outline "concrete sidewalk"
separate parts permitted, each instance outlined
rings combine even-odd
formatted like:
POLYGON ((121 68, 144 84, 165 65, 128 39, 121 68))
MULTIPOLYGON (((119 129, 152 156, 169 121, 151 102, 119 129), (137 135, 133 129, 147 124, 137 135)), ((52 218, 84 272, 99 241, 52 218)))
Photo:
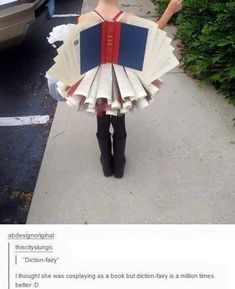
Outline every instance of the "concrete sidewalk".
MULTIPOLYGON (((226 100, 211 87, 198 87, 197 83, 177 68, 163 78, 164 83, 154 103, 144 111, 126 115, 127 130, 128 134, 126 154, 127 162, 124 178, 120 180, 113 178, 103 178, 99 157, 99 150, 95 136, 96 130, 96 119, 83 113, 78 113, 63 103, 58 104, 33 198, 27 222, 28 224, 43 223, 83 223, 94 224, 107 223, 111 224, 122 223, 235 223, 235 130, 232 120, 234 116, 234 107, 228 104, 226 100)), ((123 1, 125 7, 133 10, 140 16, 154 18, 154 8, 151 1, 123 1)), ((83 11, 94 8, 95 1, 85 1, 83 11)))

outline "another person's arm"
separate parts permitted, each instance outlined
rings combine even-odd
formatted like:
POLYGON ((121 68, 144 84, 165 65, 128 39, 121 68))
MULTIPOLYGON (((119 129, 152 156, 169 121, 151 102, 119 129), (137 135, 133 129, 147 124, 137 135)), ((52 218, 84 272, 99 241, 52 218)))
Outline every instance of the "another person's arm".
POLYGON ((162 29, 166 26, 170 19, 175 13, 179 12, 182 8, 182 0, 171 0, 163 14, 157 23, 159 28, 162 29))

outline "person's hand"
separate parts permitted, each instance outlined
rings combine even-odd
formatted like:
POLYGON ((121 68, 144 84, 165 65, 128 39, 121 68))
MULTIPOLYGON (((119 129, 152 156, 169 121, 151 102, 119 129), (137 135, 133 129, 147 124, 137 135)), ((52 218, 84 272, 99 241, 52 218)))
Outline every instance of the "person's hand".
POLYGON ((178 12, 182 9, 182 0, 171 0, 169 4, 168 5, 167 10, 168 10, 173 14, 177 13, 178 12))

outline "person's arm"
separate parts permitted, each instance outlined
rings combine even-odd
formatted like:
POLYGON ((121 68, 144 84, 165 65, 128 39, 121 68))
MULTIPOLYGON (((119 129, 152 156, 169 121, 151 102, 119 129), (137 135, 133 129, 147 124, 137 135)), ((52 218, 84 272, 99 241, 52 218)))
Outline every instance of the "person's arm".
POLYGON ((157 23, 159 28, 162 29, 166 26, 170 19, 175 13, 179 12, 182 8, 182 0, 171 0, 163 14, 157 23))

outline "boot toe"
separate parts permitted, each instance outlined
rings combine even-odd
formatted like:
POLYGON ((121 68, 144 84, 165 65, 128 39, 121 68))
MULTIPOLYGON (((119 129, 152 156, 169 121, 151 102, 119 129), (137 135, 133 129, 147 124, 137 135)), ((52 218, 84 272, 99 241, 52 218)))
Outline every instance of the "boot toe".
POLYGON ((107 160, 103 158, 102 157, 101 155, 100 159, 103 170, 103 173, 105 177, 109 177, 113 175, 112 160, 107 160))
POLYGON ((114 167, 113 174, 115 178, 119 178, 119 179, 123 177, 124 173, 124 170, 126 162, 126 158, 124 158, 120 163, 120 160, 115 161, 114 159, 114 167))

